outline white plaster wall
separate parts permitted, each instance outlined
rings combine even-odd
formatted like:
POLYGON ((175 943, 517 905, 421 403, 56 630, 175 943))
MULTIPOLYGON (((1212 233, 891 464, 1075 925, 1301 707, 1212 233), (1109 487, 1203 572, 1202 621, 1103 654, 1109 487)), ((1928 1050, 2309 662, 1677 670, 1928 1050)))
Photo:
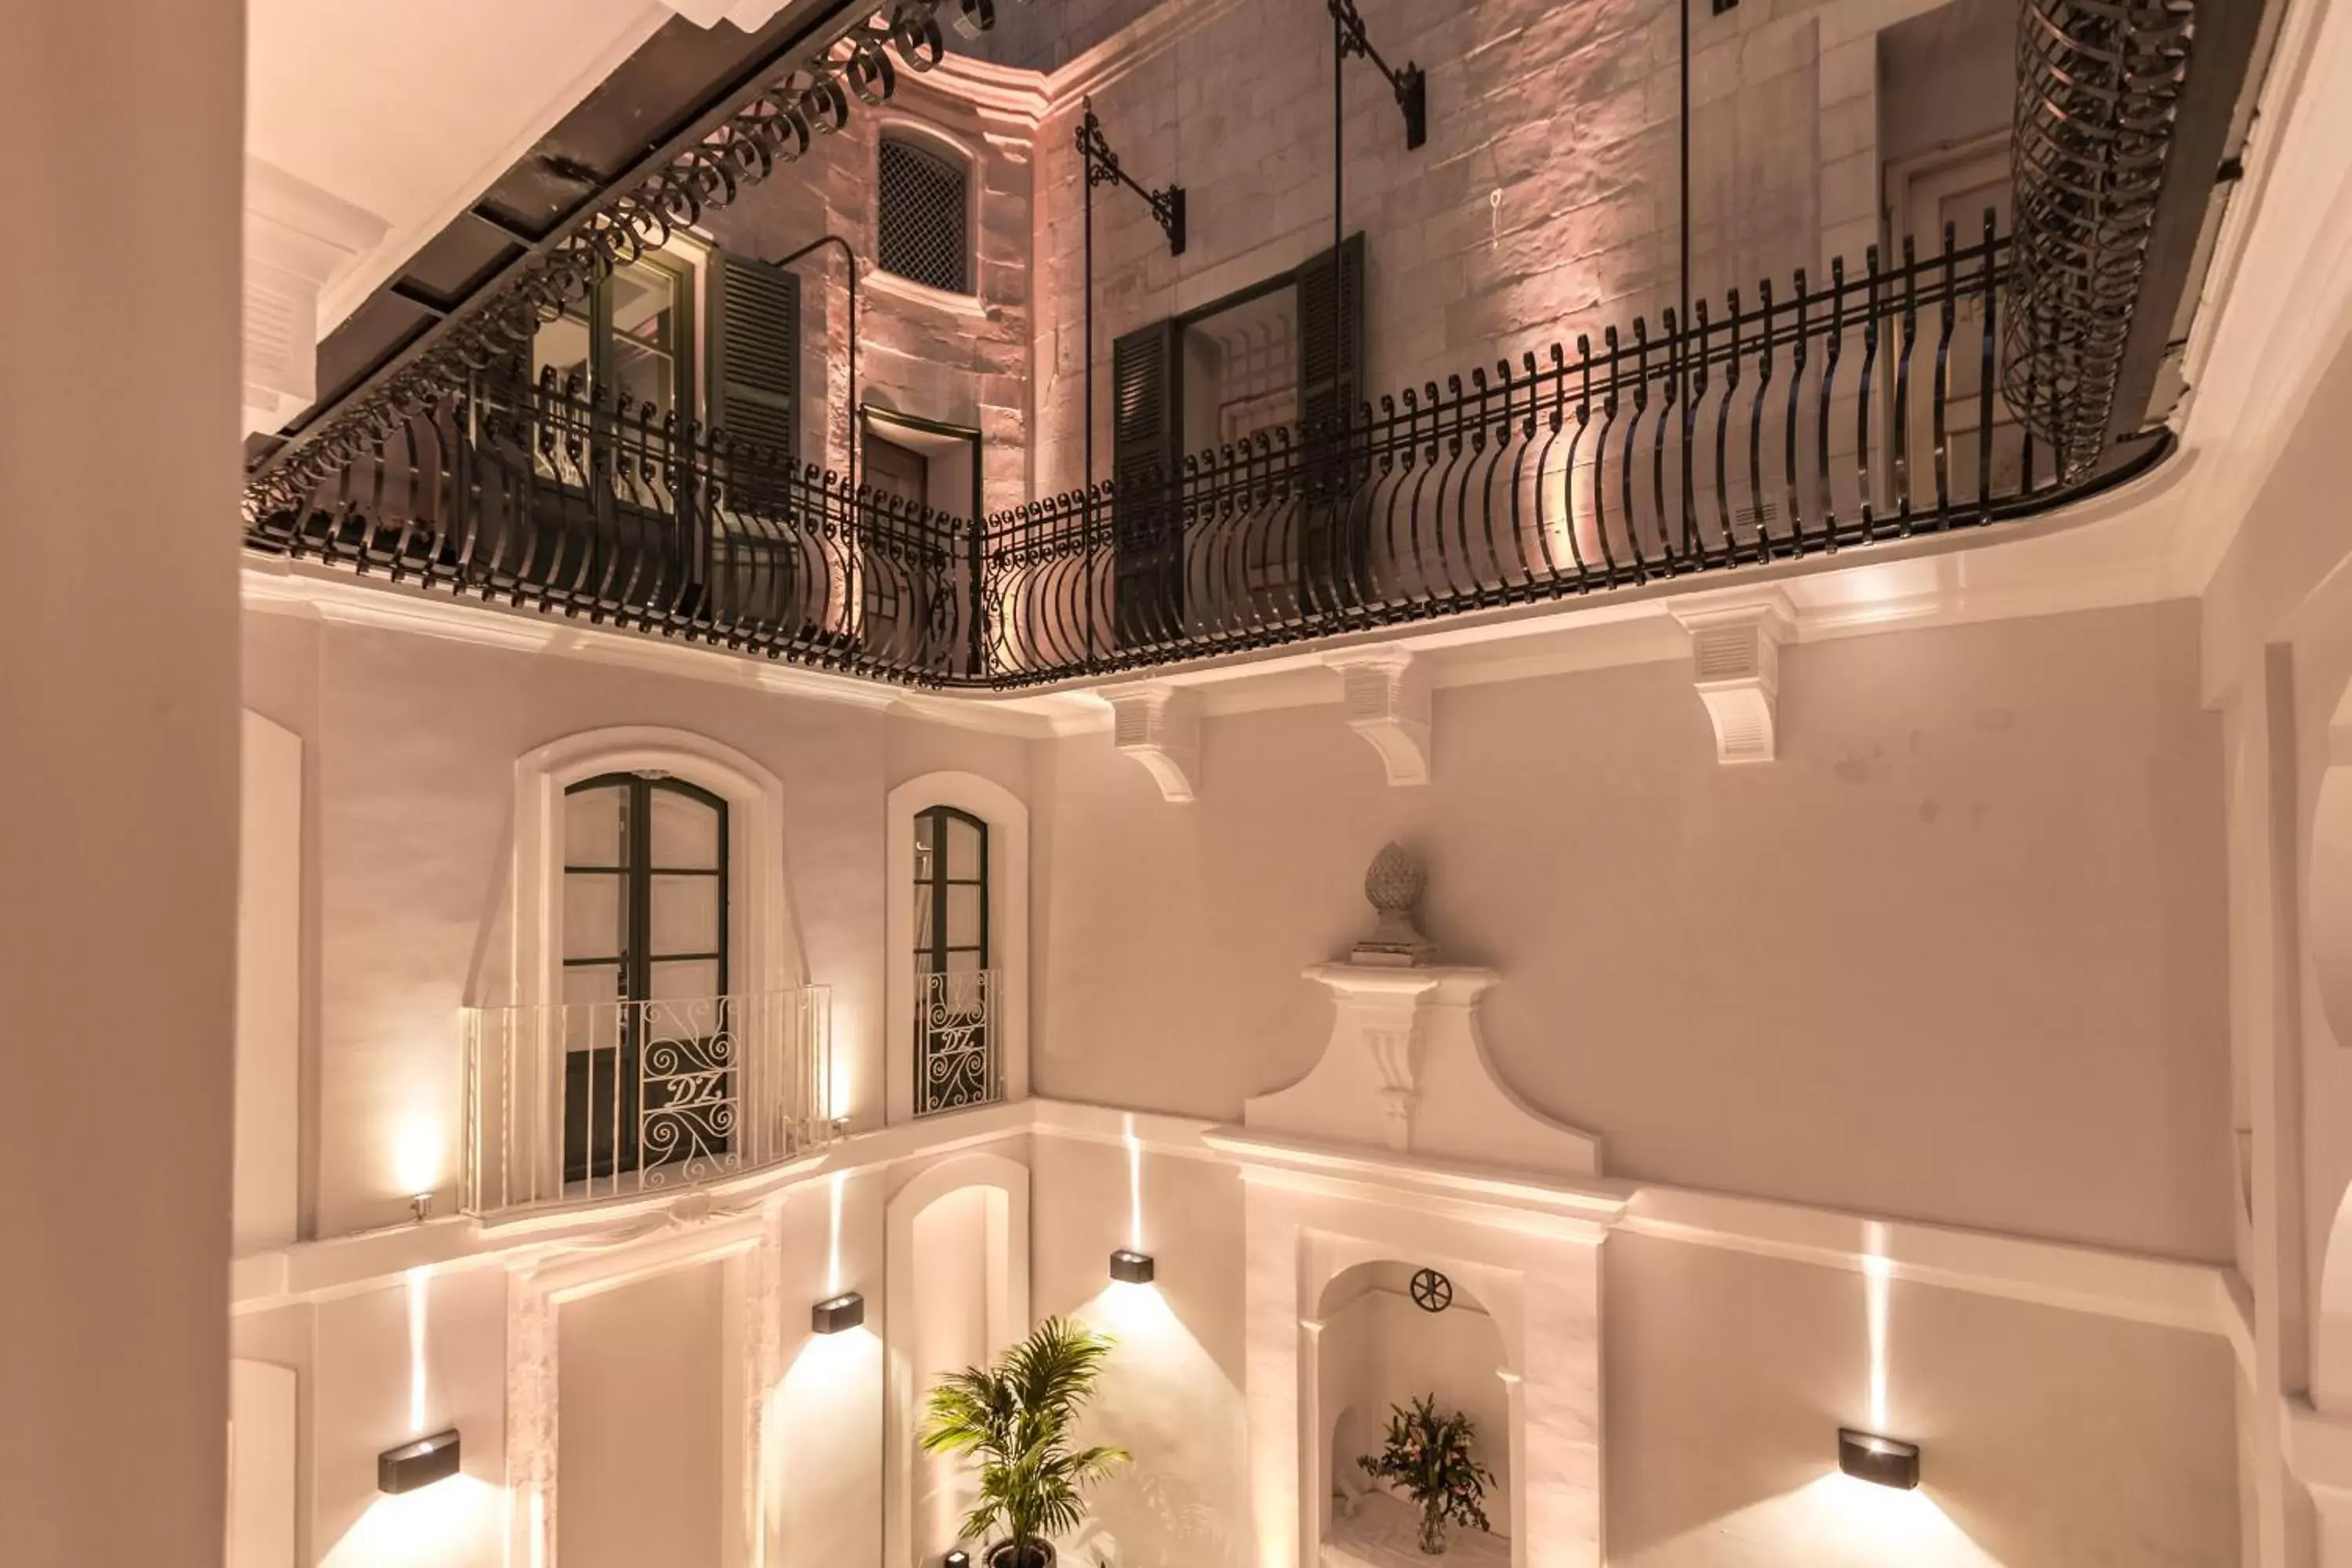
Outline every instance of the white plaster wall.
POLYGON ((1923 1445, 1921 1489, 1899 1495, 1836 1474, 1835 1433, 1842 1425, 1871 1429, 1873 1348, 1864 1276, 1621 1234, 1605 1244, 1609 1563, 1626 1568, 1692 1568, 1771 1563, 1807 1568, 2089 1568, 2236 1563, 2238 1545, 2231 1354, 2223 1340, 1898 1282, 1890 1284, 1884 1343, 1885 1429, 1923 1445))
POLYGON ((1685 665, 1665 663, 1436 692, 1434 783, 1394 790, 1334 705, 1227 715, 1203 723, 1200 799, 1174 807, 1097 733, 1057 741, 1041 789, 1039 1094, 1235 1120, 1243 1100, 1300 1078, 1328 1036, 1328 1001, 1298 972, 1340 952, 1366 929, 1362 869, 1390 837, 1417 848, 1431 873, 1423 921, 1446 957, 1502 972, 1481 1013, 1486 1045, 1501 1076, 1542 1112, 1601 1136, 1612 1173, 2190 1257, 2226 1258, 2231 1237, 2218 723, 2198 705, 2194 611, 2171 605, 1797 645, 1782 653, 1782 758, 1769 767, 1723 769, 1685 665))
POLYGON ((300 1114, 303 759, 299 735, 247 709, 241 718, 234 1224, 234 1244, 240 1254, 290 1243, 298 1234, 300 1114))
POLYGON ((1131 1243, 1130 1154, 1121 1147, 1042 1137, 1034 1140, 1034 1307, 1038 1315, 1075 1314, 1113 1336, 1118 1345, 1107 1366, 1100 1399, 1086 1427, 1090 1439, 1128 1447, 1137 1459, 1095 1493, 1094 1516, 1078 1546, 1124 1568, 1234 1568, 1253 1561, 1243 1371, 1242 1184, 1230 1167, 1197 1160, 1146 1154, 1139 1162, 1144 1248, 1156 1258, 1156 1283, 1148 1287, 1112 1284, 1108 1274, 1108 1253, 1131 1243))
POLYGON ((569 1302, 560 1308, 558 1468, 558 1544, 563 1568, 638 1568, 651 1563, 719 1564, 724 1505, 723 1450, 733 1435, 721 1397, 722 1292, 730 1265, 715 1262, 680 1268, 569 1302))
POLYGON ((832 987, 834 1040, 855 1121, 879 1123, 883 1087, 883 805, 892 768, 960 767, 1025 790, 1021 745, 865 709, 810 702, 717 683, 259 612, 245 617, 246 668, 264 712, 299 733, 307 748, 310 848, 302 955, 308 1031, 302 1168, 320 1235, 404 1218, 408 1188, 399 1173, 419 1143, 436 1153, 445 1211, 462 1174, 461 1006, 509 1000, 505 919, 516 758, 552 739, 591 729, 649 723, 693 731, 744 752, 783 781, 784 879, 813 981, 832 987))
MULTIPOLYGON (((989 1362, 987 1293, 989 1278, 987 1189, 965 1188, 940 1197, 918 1214, 913 1223, 916 1318, 908 1342, 919 1390, 929 1391, 945 1373, 989 1362)), ((927 1561, 951 1548, 961 1540, 960 1525, 978 1493, 968 1465, 953 1456, 918 1455, 913 1461, 915 1545, 918 1561, 927 1561)))

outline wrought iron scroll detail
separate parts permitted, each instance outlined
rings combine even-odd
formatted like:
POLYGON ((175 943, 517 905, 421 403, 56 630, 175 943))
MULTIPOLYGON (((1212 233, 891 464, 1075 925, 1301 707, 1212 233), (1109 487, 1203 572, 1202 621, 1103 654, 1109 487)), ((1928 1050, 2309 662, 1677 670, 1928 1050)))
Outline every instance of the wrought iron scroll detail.
POLYGON ((583 299, 617 268, 627 265, 808 152, 816 139, 845 129, 855 102, 879 107, 895 96, 900 66, 920 73, 938 66, 947 49, 939 16, 946 10, 957 32, 971 37, 993 26, 995 0, 898 0, 885 13, 873 13, 772 80, 710 133, 633 189, 621 193, 549 251, 530 272, 488 300, 380 388, 321 426, 298 434, 248 479, 245 507, 248 521, 298 505, 326 479, 391 437, 414 416, 446 398, 469 377, 527 350, 540 325, 583 299))
POLYGON ((989 970, 924 973, 919 999, 917 1114, 925 1115, 992 1103, 1003 1097, 997 1035, 994 975, 989 970))
POLYGON ((723 998, 686 1004, 643 1003, 638 1142, 648 1190, 677 1181, 695 1184, 741 1167, 743 1156, 737 1141, 740 1074, 735 1033, 723 998))
POLYGON ((2195 9, 2189 0, 2028 0, 2020 16, 2017 105, 2012 150, 2016 234, 2001 385, 2010 406, 2056 452, 2060 472, 2070 479, 2084 476, 2105 455, 2126 348, 2142 286, 2189 58, 2195 9))
POLYGON ((1426 74, 1410 59, 1402 68, 1391 68, 1372 44, 1355 0, 1327 0, 1328 7, 1339 28, 1339 48, 1341 60, 1352 56, 1367 58, 1390 84, 1405 123, 1407 150, 1420 149, 1427 141, 1426 74))
POLYGON ((1185 251, 1187 230, 1187 196, 1183 186, 1172 183, 1162 190, 1149 189, 1125 172, 1116 153, 1108 142, 1089 97, 1081 100, 1083 112, 1076 134, 1076 144, 1084 163, 1087 188, 1114 183, 1122 184, 1144 199, 1169 242, 1171 256, 1181 256, 1185 251))

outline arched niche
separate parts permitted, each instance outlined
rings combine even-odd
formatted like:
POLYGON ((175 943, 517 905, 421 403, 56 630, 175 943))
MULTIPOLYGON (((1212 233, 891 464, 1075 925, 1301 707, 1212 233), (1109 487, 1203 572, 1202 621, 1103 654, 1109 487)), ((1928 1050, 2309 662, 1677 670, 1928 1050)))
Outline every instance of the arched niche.
POLYGON ((928 1364, 934 1348, 948 1340, 960 1341, 959 1363, 990 1358, 1025 1334, 1029 1326, 1029 1170, 1000 1154, 969 1153, 951 1157, 921 1170, 893 1193, 886 1206, 887 1356, 884 1562, 891 1568, 909 1568, 935 1559, 952 1542, 934 1538, 933 1521, 917 1505, 930 1502, 924 1458, 915 1448, 924 1402, 933 1377, 950 1368, 928 1364))
POLYGON ((1467 1413, 1475 1423, 1474 1453, 1496 1478, 1485 1500, 1494 1542, 1480 1543, 1506 1561, 1511 1531, 1514 1426, 1509 1378, 1515 1377, 1514 1351, 1486 1299, 1517 1305, 1517 1283, 1503 1271, 1458 1258, 1381 1257, 1351 1261, 1325 1281, 1315 1310, 1317 1405, 1329 1414, 1319 1433, 1318 1510, 1323 1542, 1345 1548, 1352 1539, 1411 1533, 1412 1515, 1367 1477, 1357 1460, 1380 1449, 1391 1410, 1429 1394, 1442 1413, 1467 1413), (1412 1296, 1414 1277, 1425 1268, 1441 1275, 1451 1300, 1440 1310, 1429 1311, 1412 1296))

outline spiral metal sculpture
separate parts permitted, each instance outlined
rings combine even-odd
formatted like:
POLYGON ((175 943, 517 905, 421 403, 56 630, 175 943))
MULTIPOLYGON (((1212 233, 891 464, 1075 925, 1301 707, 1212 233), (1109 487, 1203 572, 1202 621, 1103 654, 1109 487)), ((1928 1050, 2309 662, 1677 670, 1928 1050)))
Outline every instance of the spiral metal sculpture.
POLYGON ((2002 390, 2009 405, 2056 452, 2061 474, 2072 479, 2088 473, 2105 455, 2134 314, 2140 302, 2150 240, 2189 60, 2195 10, 2193 0, 2026 0, 2020 20, 2014 159, 2015 241, 2003 360, 2002 390))

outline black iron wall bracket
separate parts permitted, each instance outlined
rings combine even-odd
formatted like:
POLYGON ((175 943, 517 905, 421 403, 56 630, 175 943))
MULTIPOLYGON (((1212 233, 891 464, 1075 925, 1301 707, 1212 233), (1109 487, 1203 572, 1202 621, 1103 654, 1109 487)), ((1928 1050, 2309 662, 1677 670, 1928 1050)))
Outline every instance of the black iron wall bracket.
POLYGON ((1168 239, 1171 256, 1182 256, 1186 247, 1186 194, 1182 185, 1173 184, 1161 190, 1149 190, 1125 173, 1117 155, 1106 140, 1089 98, 1082 100, 1083 114, 1076 132, 1076 146, 1084 161, 1087 188, 1115 183, 1125 185, 1145 200, 1168 239))
POLYGON ((1391 67, 1371 43, 1355 0, 1328 0, 1328 9, 1339 27, 1340 57, 1360 56, 1370 60, 1390 83, 1405 121, 1407 150, 1420 149, 1427 140, 1426 82, 1424 72, 1409 59, 1401 70, 1391 67))

